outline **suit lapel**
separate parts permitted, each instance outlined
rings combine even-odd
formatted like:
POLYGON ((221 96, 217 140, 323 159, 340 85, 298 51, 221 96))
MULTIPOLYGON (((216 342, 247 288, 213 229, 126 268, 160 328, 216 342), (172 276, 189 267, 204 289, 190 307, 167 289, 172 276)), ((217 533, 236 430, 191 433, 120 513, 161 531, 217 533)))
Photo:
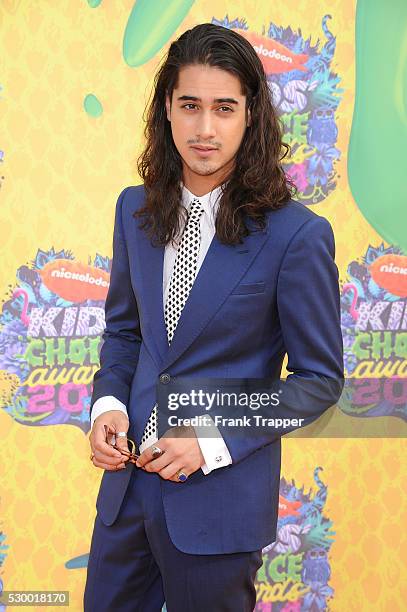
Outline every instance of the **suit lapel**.
MULTIPOLYGON (((201 333, 248 268, 268 237, 267 225, 264 231, 257 230, 245 238, 242 244, 230 246, 222 244, 215 235, 199 270, 182 311, 170 346, 168 342, 164 317, 162 284, 165 247, 153 247, 143 231, 144 238, 137 240, 141 265, 143 311, 147 313, 149 325, 160 360, 161 370, 166 369, 181 356, 201 333)), ((250 230, 255 229, 255 224, 248 218, 247 225, 250 230)))
MULTIPOLYGON (((169 349, 164 318, 162 284, 165 247, 153 247, 149 241, 144 231, 138 229, 140 238, 137 243, 142 281, 141 288, 141 299, 143 306, 142 310, 145 314, 145 318, 150 328, 150 335, 154 342, 154 347, 157 358, 157 363, 160 365, 169 349)), ((147 340, 144 341, 148 344, 147 340)))

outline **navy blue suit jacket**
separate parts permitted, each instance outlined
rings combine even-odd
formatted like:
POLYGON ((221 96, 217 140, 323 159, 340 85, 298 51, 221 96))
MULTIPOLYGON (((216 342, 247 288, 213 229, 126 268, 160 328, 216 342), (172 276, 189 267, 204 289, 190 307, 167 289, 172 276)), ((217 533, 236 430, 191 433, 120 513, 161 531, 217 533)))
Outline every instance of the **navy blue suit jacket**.
MULTIPOLYGON (((138 443, 157 395, 157 383, 164 372, 175 377, 253 378, 279 379, 284 355, 288 353, 287 401, 276 410, 281 417, 301 417, 310 422, 339 399, 343 382, 343 350, 340 318, 338 270, 334 260, 335 246, 331 224, 324 218, 292 199, 280 210, 267 212, 267 229, 259 231, 248 218, 248 227, 255 230, 239 245, 224 245, 214 236, 191 290, 169 347, 163 312, 162 280, 165 247, 153 247, 132 213, 143 205, 144 186, 126 187, 118 198, 115 215, 112 270, 105 308, 106 322, 100 354, 100 369, 95 373, 91 405, 103 395, 114 395, 127 406, 130 423, 128 435, 138 443), (298 401, 297 390, 304 379, 318 384, 318 395, 324 401, 298 401)), ((170 537, 177 548, 187 553, 209 554, 256 550, 275 540, 278 512, 282 430, 271 429, 261 436, 233 435, 227 427, 219 427, 234 462, 205 475, 199 468, 184 484, 161 479, 162 497, 170 537)), ((104 471, 96 504, 100 518, 107 525, 113 524, 118 514, 134 465, 129 462, 124 470, 104 471)))

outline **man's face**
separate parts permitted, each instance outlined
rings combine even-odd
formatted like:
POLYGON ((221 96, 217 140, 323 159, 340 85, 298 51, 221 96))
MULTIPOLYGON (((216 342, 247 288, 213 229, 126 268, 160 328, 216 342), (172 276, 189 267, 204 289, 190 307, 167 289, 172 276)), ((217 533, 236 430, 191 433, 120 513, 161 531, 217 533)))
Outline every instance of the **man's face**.
MULTIPOLYGON (((242 95, 239 78, 222 69, 199 64, 186 66, 180 69, 179 74, 178 87, 173 90, 172 104, 167 94, 166 99, 167 118, 171 123, 172 134, 175 145, 182 159, 184 182, 199 185, 201 176, 213 179, 213 185, 220 184, 234 166, 234 160, 246 130, 245 110, 246 96, 242 95), (213 148, 209 151, 199 150, 199 146, 213 148)), ((249 110, 248 125, 251 122, 249 110)))

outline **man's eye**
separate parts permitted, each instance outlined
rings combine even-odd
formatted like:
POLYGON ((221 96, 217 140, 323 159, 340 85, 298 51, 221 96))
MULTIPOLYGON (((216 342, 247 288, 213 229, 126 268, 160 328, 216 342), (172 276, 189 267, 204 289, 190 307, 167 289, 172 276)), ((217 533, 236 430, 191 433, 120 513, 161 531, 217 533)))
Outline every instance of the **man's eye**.
MULTIPOLYGON (((192 103, 188 103, 182 106, 182 108, 184 108, 192 106, 196 106, 196 105, 192 103)), ((233 111, 230 107, 222 106, 223 107, 219 107, 219 109, 226 109, 228 111, 233 112, 233 111)))

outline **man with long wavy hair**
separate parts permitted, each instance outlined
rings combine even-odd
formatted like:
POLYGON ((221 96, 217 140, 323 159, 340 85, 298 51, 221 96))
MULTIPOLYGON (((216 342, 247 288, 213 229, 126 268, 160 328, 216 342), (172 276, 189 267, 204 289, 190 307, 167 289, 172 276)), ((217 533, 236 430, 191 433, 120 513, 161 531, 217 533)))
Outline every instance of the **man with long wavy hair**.
POLYGON ((249 42, 235 31, 211 24, 201 24, 185 32, 173 43, 155 77, 153 97, 148 108, 145 131, 146 145, 138 160, 138 170, 144 184, 125 188, 118 198, 115 217, 111 279, 105 307, 106 320, 99 369, 95 375, 91 405, 91 460, 104 472, 96 505, 97 511, 91 545, 84 600, 85 612, 159 612, 165 600, 168 612, 252 612, 256 602, 255 575, 262 563, 262 549, 276 539, 282 435, 314 420, 338 399, 342 388, 343 360, 338 281, 333 233, 329 221, 292 199, 295 189, 280 164, 289 147, 282 142, 282 131, 260 59, 249 42), (171 426, 160 436, 157 395, 175 381, 194 377, 224 381, 270 380, 283 396, 260 433, 252 434, 253 427, 228 428, 228 420, 206 414, 205 427, 189 423, 171 426), (139 459, 127 455, 129 439, 135 441, 141 453, 139 459), (286 353, 290 373, 283 387, 279 378, 286 353))

